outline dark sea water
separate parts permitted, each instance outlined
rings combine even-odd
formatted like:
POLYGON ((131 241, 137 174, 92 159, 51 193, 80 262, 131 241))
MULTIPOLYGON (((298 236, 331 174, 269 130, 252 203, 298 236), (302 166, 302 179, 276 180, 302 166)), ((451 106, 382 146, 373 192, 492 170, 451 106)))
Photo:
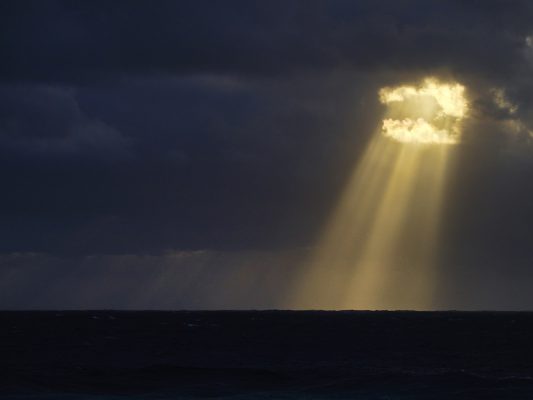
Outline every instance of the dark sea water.
POLYGON ((0 312, 0 399, 191 399, 204 398, 245 399, 533 399, 533 313, 393 312, 300 312, 278 311, 241 312, 166 312, 69 311, 65 312, 0 312))

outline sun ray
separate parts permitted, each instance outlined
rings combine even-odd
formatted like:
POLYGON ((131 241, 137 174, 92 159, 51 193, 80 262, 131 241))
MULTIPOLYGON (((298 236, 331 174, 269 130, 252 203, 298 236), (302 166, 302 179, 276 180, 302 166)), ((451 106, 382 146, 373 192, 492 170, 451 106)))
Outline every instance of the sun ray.
POLYGON ((468 107, 463 86, 457 83, 441 83, 434 78, 426 78, 419 87, 407 85, 383 88, 379 92, 380 101, 388 107, 380 129, 376 132, 347 185, 336 209, 333 213, 291 305, 296 308, 323 308, 382 309, 401 308, 422 309, 430 307, 434 284, 434 265, 450 145, 460 141, 461 123, 467 113, 468 107))

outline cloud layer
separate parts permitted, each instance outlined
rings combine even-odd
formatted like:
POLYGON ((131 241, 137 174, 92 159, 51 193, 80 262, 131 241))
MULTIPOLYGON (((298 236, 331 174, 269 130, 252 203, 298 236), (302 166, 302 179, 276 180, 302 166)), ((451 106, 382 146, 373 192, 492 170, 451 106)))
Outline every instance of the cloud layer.
POLYGON ((128 254, 156 256, 176 251, 277 251, 313 246, 350 173, 372 132, 378 127, 386 109, 379 103, 378 88, 414 83, 428 75, 465 84, 472 110, 463 128, 463 143, 454 150, 457 171, 447 205, 447 223, 443 235, 444 261, 457 276, 464 267, 476 277, 485 270, 503 271, 510 265, 523 265, 531 259, 531 242, 533 158, 533 89, 532 4, 528 1, 314 1, 161 1, 151 5, 141 1, 21 1, 2 1, 0 12, 0 179, 3 186, 0 201, 0 252, 6 255, 41 253, 49 257, 110 257, 128 254))

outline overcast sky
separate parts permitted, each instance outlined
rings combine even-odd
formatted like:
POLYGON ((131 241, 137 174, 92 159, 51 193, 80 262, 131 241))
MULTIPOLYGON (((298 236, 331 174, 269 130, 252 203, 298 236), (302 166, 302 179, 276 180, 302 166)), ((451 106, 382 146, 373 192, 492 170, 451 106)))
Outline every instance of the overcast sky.
POLYGON ((284 293, 304 254, 312 248, 347 179, 384 113, 376 92, 385 85, 411 83, 429 75, 460 82, 466 87, 472 108, 461 142, 453 149, 457 167, 447 194, 440 260, 443 273, 437 308, 533 309, 533 91, 533 4, 527 0, 367 1, 1 1, 0 5, 0 308, 282 308, 284 293), (229 293, 224 282, 241 278, 242 291, 229 293))

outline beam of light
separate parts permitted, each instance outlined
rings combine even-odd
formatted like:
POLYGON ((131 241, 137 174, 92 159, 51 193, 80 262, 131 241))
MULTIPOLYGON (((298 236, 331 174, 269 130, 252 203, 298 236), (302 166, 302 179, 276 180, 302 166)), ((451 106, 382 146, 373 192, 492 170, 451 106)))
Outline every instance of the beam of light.
POLYGON ((468 104, 464 94, 464 87, 456 83, 441 83, 433 78, 428 78, 419 86, 402 86, 382 88, 379 92, 379 98, 387 107, 381 129, 375 133, 346 187, 336 208, 308 265, 307 273, 303 278, 291 305, 295 308, 370 309, 424 309, 431 306, 435 277, 434 260, 437 248, 438 233, 450 146, 460 140, 461 121, 467 114, 468 104))

